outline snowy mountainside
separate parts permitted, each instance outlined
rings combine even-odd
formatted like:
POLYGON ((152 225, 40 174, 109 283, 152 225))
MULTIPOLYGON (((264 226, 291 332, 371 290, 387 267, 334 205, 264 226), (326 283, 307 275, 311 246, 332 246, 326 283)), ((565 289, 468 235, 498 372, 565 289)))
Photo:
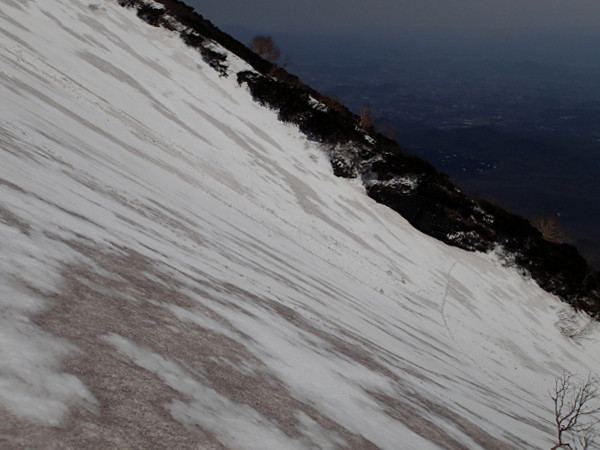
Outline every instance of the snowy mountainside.
MULTIPOLYGON (((536 449, 553 445, 552 406, 547 393, 564 368, 580 374, 600 373, 597 325, 589 324, 585 339, 577 342, 561 334, 561 319, 568 307, 491 254, 470 253, 443 244, 414 229, 396 213, 368 198, 358 182, 334 177, 326 154, 293 126, 278 122, 276 112, 257 105, 234 74, 252 68, 228 53, 228 77, 222 77, 172 31, 152 27, 112 1, 0 0, 0 255, 0 381, 0 446, 8 448, 332 448, 433 449, 437 448, 536 449)), ((574 320, 582 328, 584 316, 574 320)))

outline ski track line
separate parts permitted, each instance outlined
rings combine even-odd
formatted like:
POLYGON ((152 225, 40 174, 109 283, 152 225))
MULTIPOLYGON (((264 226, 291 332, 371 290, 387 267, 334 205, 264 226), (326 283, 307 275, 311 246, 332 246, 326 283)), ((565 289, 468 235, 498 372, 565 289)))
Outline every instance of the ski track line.
POLYGON ((459 350, 484 374, 494 380, 499 379, 495 376, 493 376, 485 369, 472 357, 470 355, 457 340, 449 325, 447 316, 445 311, 448 300, 451 283, 452 272, 459 264, 466 268, 459 260, 452 263, 452 264, 446 274, 448 279, 445 292, 440 307, 440 313, 446 329, 453 342, 454 342, 459 350))

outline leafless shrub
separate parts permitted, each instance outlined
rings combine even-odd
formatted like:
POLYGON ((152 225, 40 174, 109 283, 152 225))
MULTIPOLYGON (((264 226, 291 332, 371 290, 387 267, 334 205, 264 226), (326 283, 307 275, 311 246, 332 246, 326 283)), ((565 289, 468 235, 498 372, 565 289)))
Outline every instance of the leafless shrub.
POLYGON ((588 265, 585 276, 583 282, 584 285, 596 283, 600 280, 600 273, 594 267, 600 268, 600 259, 595 251, 585 247, 581 253, 583 257, 586 261, 588 265))
POLYGON ((375 120, 371 110, 368 106, 364 106, 359 109, 359 120, 360 118, 359 125, 360 127, 365 130, 373 127, 375 120))
POLYGON ((600 412, 600 393, 598 387, 598 380, 590 374, 582 382, 577 382, 572 374, 566 371, 556 379, 554 389, 548 393, 554 404, 554 420, 556 427, 557 443, 550 450, 562 448, 574 450, 578 449, 587 450, 594 448, 598 434, 598 419, 600 412), (566 442, 567 438, 570 442, 566 442))
POLYGON ((285 55, 281 64, 281 67, 285 70, 287 70, 288 69, 290 65, 292 60, 290 55, 285 55))
POLYGON ((279 48, 275 43, 271 36, 257 35, 251 40, 250 47, 252 51, 253 51, 263 58, 270 62, 275 63, 281 56, 281 52, 279 48))
POLYGON ((568 237, 566 232, 562 226, 559 220, 556 216, 534 215, 529 222, 540 231, 544 239, 551 242, 560 243, 567 241, 568 237))
POLYGON ((588 337, 594 324, 594 322, 591 317, 584 313, 578 313, 575 309, 570 308, 562 311, 558 314, 559 319, 556 324, 562 335, 571 339, 577 342, 584 340, 588 337))
POLYGON ((575 447, 576 449, 587 450, 592 450, 597 449, 600 442, 600 435, 597 430, 591 428, 583 432, 578 434, 575 438, 576 442, 575 447))
POLYGON ((275 64, 273 64, 268 73, 270 77, 274 78, 278 78, 284 75, 286 70, 282 68, 275 64))

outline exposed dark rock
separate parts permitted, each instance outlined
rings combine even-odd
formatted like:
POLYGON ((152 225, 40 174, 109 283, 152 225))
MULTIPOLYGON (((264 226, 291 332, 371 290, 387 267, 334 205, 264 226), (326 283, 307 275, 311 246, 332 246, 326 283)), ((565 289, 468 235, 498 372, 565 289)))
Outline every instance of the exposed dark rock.
POLYGON ((158 27, 161 25, 161 18, 163 14, 163 10, 161 9, 154 8, 151 6, 144 4, 138 8, 138 12, 137 14, 140 18, 153 26, 158 27))

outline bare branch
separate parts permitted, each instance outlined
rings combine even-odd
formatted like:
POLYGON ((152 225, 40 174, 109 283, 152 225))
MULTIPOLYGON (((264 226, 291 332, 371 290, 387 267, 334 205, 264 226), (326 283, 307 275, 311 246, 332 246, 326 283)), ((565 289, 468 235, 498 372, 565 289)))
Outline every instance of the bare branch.
POLYGON ((252 40, 250 44, 250 48, 256 53, 263 58, 270 62, 275 63, 281 56, 281 52, 279 48, 275 43, 271 36, 257 35, 252 40))
POLYGON ((359 126, 363 129, 367 129, 372 128, 375 122, 375 119, 371 110, 368 106, 364 106, 359 109, 359 126))
POLYGON ((549 393, 554 405, 555 422, 558 442, 552 449, 564 448, 575 449, 591 449, 599 435, 596 427, 599 419, 592 417, 600 414, 600 392, 597 379, 588 373, 588 377, 579 384, 575 384, 573 375, 565 371, 562 376, 556 379, 554 390, 549 393), (572 443, 562 442, 566 432, 571 437, 572 443))

